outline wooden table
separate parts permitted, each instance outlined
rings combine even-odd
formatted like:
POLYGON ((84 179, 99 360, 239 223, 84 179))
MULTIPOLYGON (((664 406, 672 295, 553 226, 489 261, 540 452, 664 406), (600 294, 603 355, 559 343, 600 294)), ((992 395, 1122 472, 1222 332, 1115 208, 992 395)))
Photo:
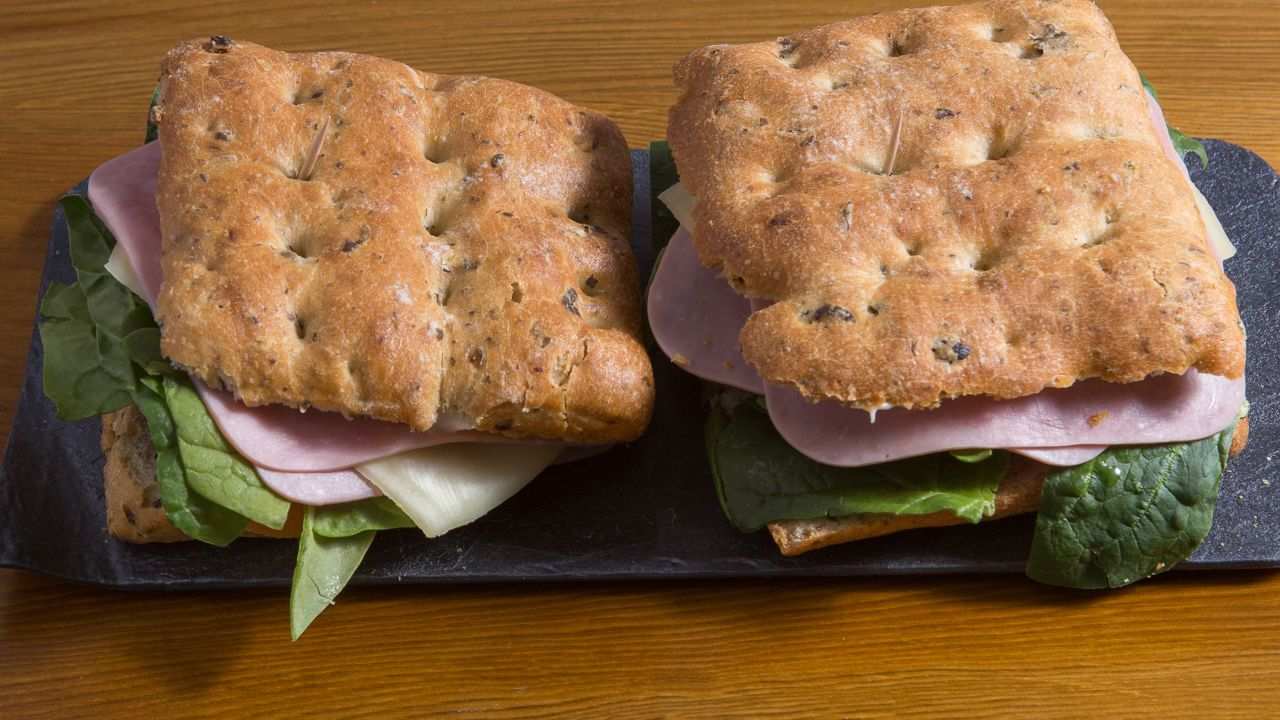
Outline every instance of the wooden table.
MULTIPOLYGON (((466 712, 484 717, 818 715, 945 717, 955 715, 1262 717, 1280 714, 1280 575, 1272 573, 1177 574, 1108 594, 1063 593, 1012 577, 593 585, 538 587, 352 589, 297 644, 289 644, 284 592, 133 594, 82 587, 18 572, 0 571, 0 717, 241 717, 245 716, 378 717, 466 712)), ((138 144, 160 56, 176 40, 218 32, 288 50, 340 48, 383 55, 440 72, 496 75, 532 84, 614 116, 636 147, 663 136, 673 60, 700 44, 769 38, 851 14, 901 5, 893 2, 488 2, 279 4, 225 0, 217 3, 33 3, 24 11, 0 11, 0 302, 0 430, 7 436, 34 311, 36 286, 55 197, 101 162, 138 144)), ((1245 144, 1280 166, 1280 1, 1108 0, 1104 3, 1130 56, 1156 83, 1171 121, 1188 131, 1245 144)))

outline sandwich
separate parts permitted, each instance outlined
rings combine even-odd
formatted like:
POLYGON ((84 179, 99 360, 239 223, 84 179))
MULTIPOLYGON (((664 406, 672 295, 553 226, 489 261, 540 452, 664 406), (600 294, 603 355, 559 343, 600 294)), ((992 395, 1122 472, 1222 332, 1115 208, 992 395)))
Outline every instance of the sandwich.
POLYGON ((1082 588, 1119 587, 1167 569, 1189 555, 1207 534, 1227 457, 1246 443, 1245 338, 1232 285, 1221 265, 1233 252, 1211 209, 1190 181, 1181 155, 1204 148, 1166 125, 1154 93, 1121 49, 1104 13, 1088 0, 998 0, 977 4, 904 10, 840 22, 767 42, 709 46, 692 52, 674 67, 679 99, 670 111, 668 141, 680 181, 660 196, 680 225, 666 246, 648 292, 648 316, 653 335, 674 364, 716 385, 707 428, 708 455, 727 519, 743 531, 767 530, 784 555, 896 532, 1038 513, 1026 572, 1045 583, 1082 588))
POLYGON ((390 60, 342 52, 286 53, 218 36, 180 44, 166 55, 151 111, 153 141, 96 169, 83 196, 63 198, 76 283, 51 285, 40 306, 44 390, 64 420, 101 416, 107 517, 111 535, 140 543, 196 540, 223 547, 241 536, 299 537, 290 613, 295 639, 351 578, 378 530, 415 526, 431 538, 480 518, 548 468, 637 438, 648 424, 653 402, 652 370, 641 340, 639 280, 630 245, 632 182, 629 148, 613 121, 534 88, 492 78, 434 75, 390 60))

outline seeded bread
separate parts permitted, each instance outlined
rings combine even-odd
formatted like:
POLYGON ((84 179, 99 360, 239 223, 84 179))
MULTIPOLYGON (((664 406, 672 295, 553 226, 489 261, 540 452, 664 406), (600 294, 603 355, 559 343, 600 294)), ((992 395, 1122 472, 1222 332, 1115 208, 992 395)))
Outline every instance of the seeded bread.
MULTIPOLYGON (((771 536, 783 555, 793 556, 821 548, 915 529, 967 524, 967 520, 962 519, 949 512, 943 511, 924 515, 894 515, 872 514, 830 519, 783 521, 768 524, 771 536)), ((1016 465, 997 489, 995 513, 982 521, 987 522, 1038 510, 1044 478, 1044 467, 1016 460, 1016 465)), ((1238 421, 1229 453, 1234 456, 1242 452, 1247 443, 1249 431, 1249 419, 1243 418, 1238 421)))
POLYGON ((382 58, 335 52, 289 54, 219 36, 176 46, 163 61, 156 118, 163 150, 157 193, 163 239, 164 282, 157 307, 164 355, 207 383, 231 390, 247 405, 280 404, 367 416, 427 430, 443 417, 485 431, 596 443, 634 439, 648 423, 653 397, 651 365, 640 341, 639 281, 629 242, 632 200, 630 155, 622 134, 609 119, 533 88, 496 79, 434 75, 382 58))
POLYGON ((676 64, 675 79, 681 94, 669 117, 669 137, 682 179, 696 199, 694 239, 703 264, 718 269, 737 291, 768 306, 752 314, 740 336, 744 357, 770 382, 792 386, 811 399, 833 399, 855 407, 931 408, 948 398, 970 395, 1016 398, 1089 378, 1130 383, 1158 373, 1182 373, 1190 368, 1235 379, 1244 370, 1244 341, 1233 288, 1211 251, 1191 190, 1179 168, 1162 151, 1139 77, 1101 11, 1088 0, 1000 0, 972 5, 904 10, 829 25, 771 42, 703 47, 676 64))

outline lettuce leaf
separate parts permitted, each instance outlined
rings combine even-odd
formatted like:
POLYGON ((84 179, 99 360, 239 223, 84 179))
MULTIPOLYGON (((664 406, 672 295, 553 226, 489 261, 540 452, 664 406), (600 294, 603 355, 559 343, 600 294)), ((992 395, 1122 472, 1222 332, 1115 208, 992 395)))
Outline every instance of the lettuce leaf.
POLYGON ((1160 445, 1111 448, 1085 464, 1052 472, 1046 477, 1026 574, 1033 579, 1046 584, 1085 589, 1121 587, 1167 570, 1191 554, 1201 543, 1210 529, 1235 425, 1220 433, 1200 441, 1160 445))
POLYGON ((949 454, 956 460, 967 463, 975 463, 984 461, 992 456, 993 452, 991 449, 971 449, 969 450, 957 450, 949 451, 949 454))
POLYGON ((313 529, 315 534, 329 538, 342 538, 351 537, 370 530, 379 530, 409 528, 414 527, 413 521, 390 499, 384 496, 335 505, 315 508, 313 529))
POLYGON ((248 522, 246 518, 191 491, 179 450, 177 429, 165 398, 161 380, 148 377, 139 381, 133 400, 147 420, 148 430, 157 453, 156 476, 162 504, 168 518, 181 532, 194 539, 224 548, 241 535, 248 522))
POLYGON ((333 603, 361 563, 376 533, 370 530, 349 537, 337 538, 324 537, 315 533, 315 516, 318 509, 308 507, 304 513, 290 595, 290 622, 292 639, 296 641, 321 612, 333 603))
POLYGON ((67 421, 75 421, 120 409, 128 403, 135 387, 135 379, 127 348, 106 333, 100 333, 91 318, 86 297, 80 286, 51 283, 41 303, 39 332, 43 348, 42 384, 45 395, 53 402, 58 417, 67 421))
POLYGON ((115 242, 83 197, 68 194, 59 200, 67 227, 71 261, 78 280, 74 285, 50 284, 40 305, 40 335, 44 350, 42 372, 43 391, 53 402, 59 417, 70 422, 113 411, 127 404, 138 382, 134 362, 143 365, 147 371, 164 372, 167 366, 159 356, 158 331, 148 307, 104 270, 115 242))
POLYGON ((963 462, 943 453, 859 468, 841 468, 819 464, 793 449, 777 432, 759 403, 743 401, 727 411, 713 410, 707 429, 708 451, 719 498, 729 520, 742 531, 755 531, 774 521, 870 514, 911 515, 948 511, 974 524, 995 511, 995 493, 1008 468, 1008 454, 999 450, 983 461, 963 462))
POLYGON ((290 509, 290 503, 276 495, 264 485, 254 468, 225 442, 191 382, 186 378, 165 377, 163 381, 164 397, 176 428, 177 448, 186 473, 187 486, 204 498, 270 528, 279 529, 285 525, 290 509))
MULTIPOLYGON (((1166 124, 1166 128, 1175 151, 1182 157, 1189 153, 1195 154, 1199 159, 1203 169, 1207 167, 1209 162, 1207 152, 1199 140, 1186 135, 1171 125, 1166 124)), ((1140 78, 1145 90, 1159 103, 1159 97, 1155 88, 1146 76, 1140 73, 1140 78)))

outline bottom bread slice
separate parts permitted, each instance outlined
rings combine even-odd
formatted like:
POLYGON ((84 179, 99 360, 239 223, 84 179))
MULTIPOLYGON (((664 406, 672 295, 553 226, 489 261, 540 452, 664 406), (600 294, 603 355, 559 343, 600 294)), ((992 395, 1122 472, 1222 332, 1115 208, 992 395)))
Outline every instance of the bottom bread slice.
MULTIPOLYGON (((783 555, 793 556, 821 548, 915 529, 967 524, 967 520, 960 518, 948 511, 920 515, 899 515, 869 514, 844 517, 781 521, 768 524, 771 536, 783 555)), ((982 522, 987 522, 1038 510, 1045 473, 1023 473, 1011 472, 998 488, 995 500, 995 512, 982 522)), ((1238 421, 1230 450, 1232 456, 1238 455, 1247 443, 1249 426, 1247 417, 1238 421)))
MULTIPOLYGON (((156 452, 148 433, 144 417, 134 404, 103 416, 100 443, 105 457, 104 478, 104 491, 108 529, 113 536, 131 543, 153 543, 185 541, 191 539, 170 523, 163 508, 156 479, 156 452)), ((284 529, 276 530, 251 522, 244 532, 245 537, 297 538, 300 528, 301 513, 295 504, 284 529)))

